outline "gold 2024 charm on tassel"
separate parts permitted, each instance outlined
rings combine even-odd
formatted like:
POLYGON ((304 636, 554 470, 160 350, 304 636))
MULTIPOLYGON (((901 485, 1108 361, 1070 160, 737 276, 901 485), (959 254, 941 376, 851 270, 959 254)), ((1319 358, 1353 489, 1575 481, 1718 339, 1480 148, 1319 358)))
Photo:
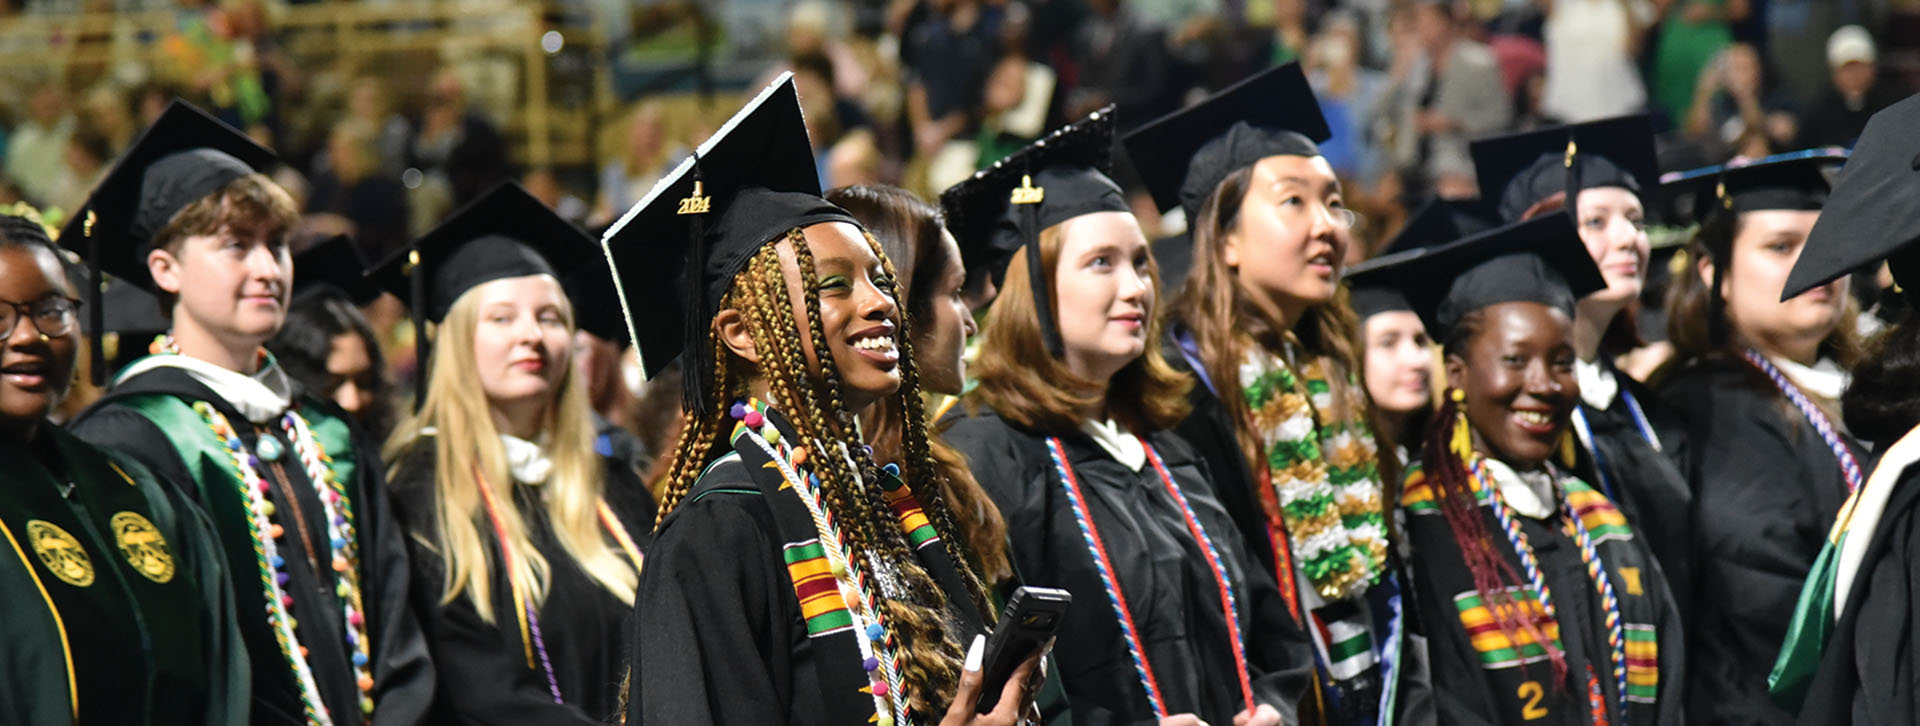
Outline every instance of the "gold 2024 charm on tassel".
POLYGON ((704 214, 709 212, 711 207, 711 198, 703 194, 703 182, 695 181, 692 195, 680 200, 677 215, 685 215, 704 214))
POLYGON ((1030 175, 1023 175, 1021 186, 1012 191, 1010 203, 1016 205, 1041 203, 1044 199, 1044 188, 1033 186, 1030 175))

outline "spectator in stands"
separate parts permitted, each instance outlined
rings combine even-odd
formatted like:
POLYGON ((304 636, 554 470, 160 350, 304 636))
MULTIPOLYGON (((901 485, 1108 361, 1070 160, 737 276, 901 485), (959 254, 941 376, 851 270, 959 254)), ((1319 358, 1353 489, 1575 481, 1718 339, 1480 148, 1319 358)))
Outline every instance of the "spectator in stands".
POLYGON ((354 224, 356 238, 366 249, 382 251, 398 249, 410 239, 408 197, 399 180, 382 175, 375 129, 351 117, 337 125, 329 135, 327 151, 331 166, 314 177, 307 212, 340 214, 354 224))
MULTIPOLYGON (((790 60, 796 88, 819 165, 824 168, 828 151, 852 130, 869 126, 870 122, 858 103, 844 97, 838 92, 836 64, 826 55, 818 51, 794 55, 790 60)), ((822 184, 825 189, 825 174, 823 169, 822 184)))
POLYGON ((929 0, 930 17, 912 28, 901 51, 909 72, 907 112, 913 135, 915 154, 930 159, 950 142, 970 135, 977 123, 973 110, 981 105, 986 75, 999 55, 997 18, 990 17, 980 0, 929 0))
POLYGON ((378 76, 368 75, 355 79, 348 89, 346 103, 347 115, 374 130, 374 144, 381 162, 379 173, 387 178, 400 179, 406 167, 406 157, 411 126, 403 116, 393 111, 389 95, 384 83, 378 76))
POLYGON ((20 185, 30 199, 44 201, 61 185, 60 178, 64 171, 64 155, 68 140, 75 130, 76 120, 67 110, 64 91, 56 81, 48 80, 32 85, 27 96, 26 115, 7 137, 4 172, 20 185))
POLYGON ((1710 151, 1721 158, 1731 155, 1756 157, 1790 149, 1797 134, 1798 124, 1789 99, 1768 86, 1759 54, 1751 45, 1737 43, 1726 47, 1719 57, 1702 71, 1684 129, 1687 138, 1707 145, 1710 151))
POLYGON ((1870 115, 1903 98, 1903 92, 1877 78, 1877 50, 1870 33, 1860 26, 1850 25, 1837 29, 1828 39, 1826 55, 1832 83, 1818 103, 1812 106, 1802 120, 1799 137, 1794 145, 1801 148, 1824 146, 1851 146, 1861 133, 1870 115))
POLYGON ((1491 50, 1485 45, 1459 35, 1450 2, 1428 0, 1418 3, 1404 18, 1410 25, 1396 37, 1397 49, 1386 92, 1376 112, 1395 127, 1388 151, 1409 192, 1427 189, 1451 199, 1475 194, 1472 163, 1467 152, 1467 140, 1503 129, 1511 118, 1510 101, 1491 50))
POLYGON ((1647 93, 1634 61, 1645 30, 1654 19, 1652 7, 1646 0, 1554 0, 1549 7, 1543 31, 1547 58, 1545 88, 1541 106, 1546 115, 1566 123, 1578 123, 1639 112, 1646 107, 1647 93))
POLYGON ((445 67, 436 73, 428 89, 426 106, 408 149, 408 165, 440 180, 449 186, 454 207, 462 206, 499 182, 510 177, 504 137, 492 121, 469 109, 464 83, 455 68, 445 67))
POLYGON ((1371 188, 1380 171, 1380 156, 1368 126, 1386 84, 1385 74, 1360 65, 1363 36, 1356 16, 1343 12, 1331 12, 1323 18, 1321 33, 1308 45, 1304 65, 1315 95, 1332 132, 1332 137, 1320 145, 1320 151, 1341 178, 1359 182, 1361 188, 1371 188))
POLYGON ((1663 110, 1676 120, 1684 119, 1694 100, 1696 83, 1715 56, 1732 41, 1730 23, 1746 18, 1750 0, 1655 0, 1655 9, 1662 18, 1660 35, 1654 50, 1653 67, 1654 97, 1663 110))
POLYGON ((591 210, 584 200, 570 192, 552 167, 543 165, 531 168, 522 176, 521 183, 527 192, 569 223, 586 229, 586 220, 591 210))
POLYGON ((115 156, 109 138, 89 123, 78 123, 65 144, 62 173, 58 176, 46 200, 48 206, 69 212, 77 211, 85 202, 88 194, 104 175, 108 162, 115 156))
POLYGON ((827 152, 823 166, 825 180, 821 187, 831 189, 852 186, 883 184, 883 170, 884 156, 871 129, 863 128, 847 134, 827 152))
POLYGON ((648 101, 640 104, 629 117, 624 151, 600 170, 598 199, 593 214, 589 216, 590 227, 604 227, 626 212, 646 195, 677 159, 678 154, 667 154, 664 121, 664 108, 658 101, 648 101))
POLYGON ((1117 106, 1117 122, 1130 126, 1138 125, 1171 111, 1176 97, 1169 93, 1173 62, 1167 51, 1164 32, 1145 26, 1131 8, 1128 0, 1089 0, 1091 15, 1081 22, 1073 39, 1071 59, 1079 74, 1077 86, 1069 92, 1067 117, 1078 118, 1109 104, 1117 106))
POLYGON ((79 115, 81 125, 95 130, 105 138, 109 152, 105 159, 113 158, 130 143, 133 137, 142 126, 136 125, 133 101, 127 89, 117 84, 108 82, 95 85, 85 96, 79 115))

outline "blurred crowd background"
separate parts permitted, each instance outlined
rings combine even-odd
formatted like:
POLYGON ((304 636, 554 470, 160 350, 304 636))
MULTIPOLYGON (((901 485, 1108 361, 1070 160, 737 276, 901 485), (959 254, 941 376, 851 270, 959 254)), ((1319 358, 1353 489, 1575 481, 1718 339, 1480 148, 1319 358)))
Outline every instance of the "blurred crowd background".
MULTIPOLYGON (((74 209, 138 131, 176 95, 208 108, 278 151, 287 164, 276 176, 307 208, 302 233, 353 232, 372 255, 398 246, 500 179, 514 178, 569 218, 596 232, 615 220, 747 96, 783 69, 796 73, 826 188, 877 182, 902 185, 927 197, 1077 115, 1114 103, 1122 129, 1140 125, 1265 67, 1298 60, 1308 71, 1334 136, 1323 148, 1361 219, 1354 256, 1366 256, 1425 195, 1475 196, 1468 140, 1501 132, 1650 110, 1659 120, 1663 169, 1680 169, 1807 147, 1851 144, 1872 112, 1920 88, 1920 0, 705 0, 550 0, 530 4, 481 0, 0 0, 0 206, 22 199, 46 209, 74 209)), ((397 300, 369 311, 394 369, 405 372, 411 357, 397 300)), ((1115 176, 1130 189, 1149 237, 1178 233, 1184 221, 1156 211, 1124 158, 1115 176)))

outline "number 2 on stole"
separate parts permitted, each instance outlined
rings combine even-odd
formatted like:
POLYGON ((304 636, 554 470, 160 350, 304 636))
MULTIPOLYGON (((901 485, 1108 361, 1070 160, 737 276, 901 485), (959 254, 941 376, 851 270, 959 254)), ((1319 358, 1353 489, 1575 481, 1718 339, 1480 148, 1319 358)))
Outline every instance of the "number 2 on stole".
POLYGON ((1524 701, 1521 714, 1524 720, 1531 721, 1546 717, 1549 713, 1547 709, 1541 706, 1544 695, 1544 689, 1538 681, 1526 681, 1521 684, 1517 691, 1518 697, 1524 701))

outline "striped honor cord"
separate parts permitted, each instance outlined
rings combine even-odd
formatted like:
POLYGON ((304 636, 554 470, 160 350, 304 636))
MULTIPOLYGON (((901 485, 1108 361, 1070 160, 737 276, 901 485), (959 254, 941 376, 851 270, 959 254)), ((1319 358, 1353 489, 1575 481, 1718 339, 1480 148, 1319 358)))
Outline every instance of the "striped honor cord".
POLYGON ((1864 481, 1863 470, 1847 445, 1843 442, 1831 420, 1794 384, 1776 367, 1762 355, 1749 348, 1742 351, 1747 360, 1762 371, 1815 428, 1837 459, 1850 492, 1857 491, 1864 481))

